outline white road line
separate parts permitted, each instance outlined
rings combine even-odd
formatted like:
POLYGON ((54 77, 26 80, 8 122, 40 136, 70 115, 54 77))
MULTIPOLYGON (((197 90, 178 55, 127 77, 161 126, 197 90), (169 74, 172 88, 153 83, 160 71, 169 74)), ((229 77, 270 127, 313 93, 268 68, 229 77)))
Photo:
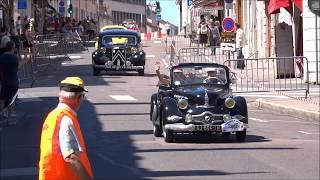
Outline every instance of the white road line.
POLYGON ((110 95, 110 97, 118 101, 135 101, 138 99, 135 99, 135 98, 128 95, 110 95))
POLYGON ((147 58, 155 58, 155 55, 146 55, 147 58))
POLYGON ((297 131, 300 133, 306 134, 310 135, 311 133, 303 131, 297 131))
POLYGON ((309 122, 303 121, 297 121, 281 120, 264 120, 256 118, 250 117, 249 120, 260 122, 264 122, 262 123, 269 122, 273 122, 288 123, 303 124, 308 124, 319 125, 319 123, 315 123, 311 122, 307 121, 309 122))
POLYGON ((249 120, 260 122, 267 123, 265 122, 269 122, 269 121, 256 118, 249 118, 249 120))
POLYGON ((164 63, 167 68, 169 65, 166 61, 166 60, 162 58, 163 59, 161 59, 163 63, 164 63))
POLYGON ((163 42, 159 41, 153 41, 153 43, 157 44, 161 44, 163 42))
POLYGON ((80 59, 82 57, 80 56, 69 56, 70 59, 80 59))
POLYGON ((0 169, 0 177, 2 178, 16 176, 33 176, 38 174, 38 168, 36 167, 30 167, 28 168, 21 168, 5 169, 0 169))

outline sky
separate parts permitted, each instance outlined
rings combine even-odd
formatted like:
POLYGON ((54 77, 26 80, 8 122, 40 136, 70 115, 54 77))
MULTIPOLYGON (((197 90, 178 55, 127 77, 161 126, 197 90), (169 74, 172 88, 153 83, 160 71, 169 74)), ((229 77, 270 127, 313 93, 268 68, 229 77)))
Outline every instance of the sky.
MULTIPOLYGON (((162 19, 168 21, 173 24, 178 25, 179 23, 179 14, 178 7, 175 3, 175 0, 160 0, 160 5, 162 9, 161 16, 162 19)), ((154 0, 147 0, 148 4, 150 1, 151 3, 156 1, 154 0)))

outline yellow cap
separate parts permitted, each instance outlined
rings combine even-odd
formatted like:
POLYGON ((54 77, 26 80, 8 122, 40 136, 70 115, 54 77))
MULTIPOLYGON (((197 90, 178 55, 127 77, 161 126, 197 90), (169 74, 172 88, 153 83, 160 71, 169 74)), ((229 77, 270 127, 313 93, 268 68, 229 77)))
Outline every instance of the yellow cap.
POLYGON ((66 77, 65 79, 61 81, 60 85, 60 89, 72 92, 84 92, 82 91, 89 92, 85 89, 84 85, 84 81, 81 78, 77 77, 66 77))

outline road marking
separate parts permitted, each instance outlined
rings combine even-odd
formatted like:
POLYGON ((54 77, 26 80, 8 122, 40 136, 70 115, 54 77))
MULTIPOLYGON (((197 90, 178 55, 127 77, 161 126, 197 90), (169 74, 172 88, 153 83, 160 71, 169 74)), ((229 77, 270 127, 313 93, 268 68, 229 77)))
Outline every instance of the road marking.
POLYGON ((69 57, 71 60, 74 59, 81 59, 81 56, 69 56, 69 57))
POLYGON ((153 41, 153 43, 157 44, 161 44, 163 42, 159 41, 153 41))
POLYGON ((260 122, 273 122, 288 123, 303 124, 308 124, 319 125, 319 123, 308 122, 304 121, 296 121, 280 120, 264 120, 256 118, 251 118, 253 117, 249 118, 249 120, 260 122))
POLYGON ((164 63, 166 67, 169 67, 169 65, 166 61, 166 60, 162 58, 163 59, 161 59, 163 63, 164 63))
POLYGON ((300 133, 306 134, 310 135, 311 133, 303 131, 297 131, 300 133))
POLYGON ((38 175, 38 168, 36 167, 30 167, 28 168, 21 168, 5 169, 0 169, 0 177, 2 178, 16 176, 31 176, 38 175))
POLYGON ((249 120, 260 122, 265 122, 263 123, 269 122, 269 121, 256 118, 249 118, 249 120))
POLYGON ((155 58, 155 55, 146 55, 147 58, 155 58))
POLYGON ((118 101, 135 101, 138 100, 133 97, 128 95, 110 95, 110 97, 118 101))

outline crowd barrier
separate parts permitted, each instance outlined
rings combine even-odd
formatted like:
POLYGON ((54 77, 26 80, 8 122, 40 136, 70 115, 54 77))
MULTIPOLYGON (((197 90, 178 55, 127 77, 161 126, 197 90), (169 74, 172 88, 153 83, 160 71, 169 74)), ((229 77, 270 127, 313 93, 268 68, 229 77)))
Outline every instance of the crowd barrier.
MULTIPOLYGON (((257 58, 258 52, 252 53, 248 58, 240 59, 236 59, 236 53, 231 50, 227 51, 218 46, 216 48, 216 55, 212 54, 211 48, 207 47, 203 48, 195 47, 185 47, 191 44, 184 38, 175 37, 169 40, 165 40, 166 50, 170 57, 170 65, 184 63, 216 63, 225 65, 229 67, 230 71, 235 73, 237 80, 232 86, 232 90, 235 92, 276 92, 282 95, 287 95, 282 92, 289 91, 295 91, 300 90, 305 92, 304 99, 309 97, 309 73, 308 60, 304 57, 299 56, 295 57, 285 57, 263 58, 257 58), (307 66, 303 67, 304 71, 303 78, 296 66, 296 61, 304 61, 307 66), (178 50, 177 46, 183 47, 178 50)), ((297 98, 296 96, 291 98, 297 98)))

